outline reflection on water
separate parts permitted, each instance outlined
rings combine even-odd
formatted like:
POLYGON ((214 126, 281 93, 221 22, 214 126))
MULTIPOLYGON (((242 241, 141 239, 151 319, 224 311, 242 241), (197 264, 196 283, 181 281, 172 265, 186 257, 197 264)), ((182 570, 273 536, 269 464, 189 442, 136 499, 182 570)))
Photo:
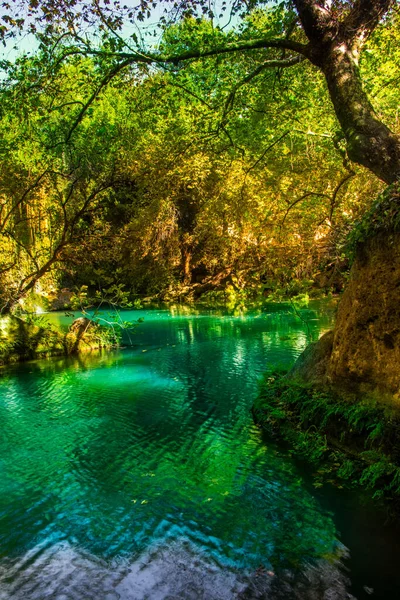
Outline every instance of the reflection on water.
POLYGON ((37 546, 28 553, 16 568, 6 563, 0 566, 0 578, 6 580, 6 571, 14 577, 18 575, 18 584, 0 590, 0 600, 22 600, 28 597, 43 598, 99 600, 135 600, 141 598, 156 600, 237 600, 263 599, 274 600, 332 600, 336 599, 356 600, 346 590, 347 580, 339 568, 325 560, 308 565, 298 576, 287 570, 278 577, 273 572, 260 568, 250 573, 229 569, 210 559, 205 552, 195 547, 186 540, 178 540, 153 545, 140 554, 133 555, 131 562, 124 558, 103 559, 63 542, 46 547, 37 546))
MULTIPOLYGON (((258 597, 247 579, 253 573, 297 566, 316 558, 334 556, 341 548, 332 518, 307 489, 295 465, 272 445, 265 444, 251 419, 250 408, 257 389, 257 381, 267 362, 289 362, 302 350, 306 339, 306 323, 285 308, 281 310, 243 316, 161 311, 136 311, 123 318, 146 318, 135 334, 136 347, 119 352, 29 363, 8 369, 0 380, 1 475, 0 484, 0 599, 88 598, 220 598, 258 597)), ((314 335, 330 326, 331 312, 318 319, 310 310, 305 315, 314 335)))

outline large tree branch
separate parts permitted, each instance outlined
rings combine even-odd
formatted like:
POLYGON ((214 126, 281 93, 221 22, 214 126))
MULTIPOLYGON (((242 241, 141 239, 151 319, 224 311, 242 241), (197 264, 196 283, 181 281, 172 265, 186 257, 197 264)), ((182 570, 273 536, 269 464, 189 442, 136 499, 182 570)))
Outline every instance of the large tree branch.
POLYGON ((359 41, 364 42, 372 32, 389 9, 395 4, 395 0, 355 0, 353 7, 341 25, 341 30, 345 39, 349 42, 359 41))
MULTIPOLYGON (((64 210, 64 225, 59 239, 49 258, 39 267, 38 263, 34 260, 35 270, 26 276, 20 281, 17 292, 10 299, 2 310, 9 309, 30 291, 31 291, 42 276, 50 270, 55 263, 59 261, 64 249, 75 241, 75 228, 80 219, 86 214, 91 203, 98 195, 109 188, 113 185, 113 180, 106 182, 91 192, 82 205, 76 212, 71 219, 68 219, 64 210)), ((73 187, 69 189, 63 207, 64 209, 71 197, 73 187)))
POLYGON ((272 59, 264 62, 238 82, 231 90, 226 101, 222 118, 222 123, 226 123, 226 117, 233 107, 236 94, 239 89, 250 82, 262 72, 265 70, 272 68, 286 68, 298 64, 304 60, 304 56, 300 55, 284 59, 272 59))
POLYGON ((224 46, 206 49, 194 49, 177 55, 165 56, 154 56, 155 61, 176 64, 180 62, 192 59, 197 59, 224 54, 261 49, 285 49, 290 50, 307 57, 309 50, 308 45, 283 38, 267 39, 269 38, 260 38, 262 39, 240 41, 235 43, 229 43, 224 46))
POLYGON ((167 54, 141 53, 137 51, 127 52, 111 52, 99 50, 83 48, 74 48, 63 53, 60 57, 57 63, 58 64, 70 56, 78 55, 91 56, 99 56, 129 62, 129 64, 139 63, 152 64, 178 64, 190 60, 202 59, 208 57, 232 53, 262 49, 287 49, 307 57, 309 56, 309 45, 283 38, 259 38, 261 39, 245 40, 216 47, 203 49, 201 48, 189 50, 178 54, 167 54))
POLYGON ((69 142, 75 130, 83 119, 88 109, 96 99, 102 91, 118 73, 131 64, 131 61, 128 59, 114 66, 103 78, 100 83, 88 99, 84 104, 79 112, 72 125, 69 129, 66 136, 65 135, 65 139, 50 147, 54 148, 60 144, 69 142))
POLYGON ((338 21, 331 10, 326 4, 324 0, 294 0, 300 19, 304 31, 311 44, 320 46, 330 43, 335 37, 338 31, 339 27, 338 21))
POLYGON ((121 60, 108 71, 94 91, 84 104, 78 114, 63 140, 56 143, 53 147, 69 142, 74 132, 84 117, 88 109, 111 80, 127 67, 139 63, 164 65, 169 64, 175 65, 188 60, 192 60, 229 53, 247 50, 275 48, 288 49, 296 52, 300 55, 286 59, 273 59, 266 61, 237 86, 244 85, 263 70, 267 68, 280 67, 288 67, 300 63, 307 55, 309 46, 286 39, 260 39, 258 40, 248 40, 234 44, 228 44, 222 47, 205 50, 198 49, 175 55, 147 55, 136 52, 129 53, 121 52, 111 53, 98 50, 86 50, 74 49, 63 54, 56 63, 58 64, 67 57, 79 54, 86 55, 102 56, 121 60))
POLYGON ((331 4, 323 0, 294 0, 305 33, 312 44, 320 49, 324 45, 330 44, 335 41, 344 42, 351 45, 365 41, 383 17, 394 4, 396 0, 354 0, 349 12, 340 18, 331 8, 331 4))

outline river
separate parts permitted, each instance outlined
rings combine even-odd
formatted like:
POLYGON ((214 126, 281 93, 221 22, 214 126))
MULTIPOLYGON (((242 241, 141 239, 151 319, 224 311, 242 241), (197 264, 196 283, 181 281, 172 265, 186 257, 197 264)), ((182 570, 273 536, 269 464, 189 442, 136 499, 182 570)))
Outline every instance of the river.
MULTIPOLYGON (((339 490, 330 485, 315 490, 310 469, 291 457, 289 450, 279 447, 254 425, 250 411, 260 378, 267 364, 289 364, 300 354, 310 336, 316 338, 330 327, 334 313, 331 305, 315 303, 298 314, 288 305, 271 304, 262 310, 235 313, 179 307, 124 312, 124 320, 143 319, 132 336, 133 346, 117 351, 35 361, 2 369, 0 380, 0 542, 0 600, 140 600, 268 598, 342 599, 351 597, 388 600, 400 597, 398 531, 366 496, 357 491, 339 490), (318 577, 332 578, 328 591, 318 592, 318 577), (293 591, 297 572, 302 574, 302 593, 293 591), (310 580, 310 592, 303 587, 310 580)), ((51 313, 48 319, 66 326, 73 318, 51 313)))

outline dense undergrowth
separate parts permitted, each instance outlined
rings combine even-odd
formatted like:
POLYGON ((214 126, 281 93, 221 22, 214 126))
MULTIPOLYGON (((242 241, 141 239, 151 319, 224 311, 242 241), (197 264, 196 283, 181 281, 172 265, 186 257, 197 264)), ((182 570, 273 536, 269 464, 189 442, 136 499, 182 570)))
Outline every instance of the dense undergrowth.
POLYGON ((350 485, 360 485, 373 491, 374 497, 386 497, 400 502, 400 417, 398 409, 390 403, 374 397, 357 398, 346 394, 339 395, 330 390, 318 389, 301 381, 288 378, 285 370, 273 368, 267 371, 261 384, 259 394, 253 408, 255 421, 270 433, 286 441, 296 454, 313 464, 316 468, 315 486, 319 488, 326 480, 339 486, 350 485))
POLYGON ((84 317, 76 319, 66 332, 50 323, 42 316, 25 314, 27 315, 4 317, 0 323, 0 365, 27 360, 63 355, 67 356, 82 352, 103 349, 109 349, 119 346, 121 338, 120 333, 114 326, 102 324, 97 320, 84 317))

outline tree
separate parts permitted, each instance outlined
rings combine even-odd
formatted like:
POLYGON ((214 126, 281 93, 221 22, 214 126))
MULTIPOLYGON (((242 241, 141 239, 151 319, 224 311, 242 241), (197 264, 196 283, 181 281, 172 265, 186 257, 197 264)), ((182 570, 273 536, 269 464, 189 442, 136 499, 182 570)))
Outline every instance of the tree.
MULTIPOLYGON (((0 189, 0 246, 2 256, 0 260, 2 312, 8 312, 30 292, 36 290, 40 281, 47 277, 54 266, 61 262, 70 248, 79 245, 88 233, 93 216, 110 190, 121 185, 120 168, 121 160, 119 144, 110 142, 115 133, 109 105, 106 120, 104 106, 97 106, 90 122, 86 122, 74 139, 74 144, 65 146, 57 143, 65 130, 64 115, 59 113, 59 108, 81 103, 79 99, 79 88, 73 85, 75 70, 72 66, 68 66, 58 79, 53 79, 53 89, 44 91, 40 88, 29 96, 29 100, 34 106, 34 110, 29 110, 28 104, 15 103, 15 94, 23 93, 24 81, 2 92, 3 119, 0 128, 0 137, 2 141, 2 173, 0 189), (107 139, 107 153, 102 152, 107 139)), ((32 73, 32 64, 25 70, 32 73)), ((57 288, 52 280, 49 287, 57 288)), ((90 65, 86 64, 86 68, 90 73, 90 65)))
MULTIPOLYGON (((201 15, 215 19, 206 0, 184 0, 178 5, 184 26, 191 15, 197 24, 190 32, 178 22, 175 36, 157 46, 144 37, 140 31, 125 36, 124 25, 129 22, 133 25, 151 16, 150 3, 142 0, 136 10, 121 7, 118 2, 70 2, 66 0, 45 0, 38 2, 19 1, 14 4, 20 9, 19 16, 11 14, 12 8, 5 2, 7 13, 3 16, 5 36, 27 25, 38 33, 42 51, 42 65, 35 85, 46 86, 63 63, 72 61, 78 56, 92 57, 95 65, 95 74, 85 98, 72 112, 58 143, 67 146, 72 143, 93 104, 114 79, 125 73, 142 81, 156 71, 167 72, 173 77, 193 62, 213 60, 215 65, 231 56, 238 57, 238 64, 248 56, 253 67, 244 73, 240 67, 233 71, 231 88, 221 108, 221 117, 215 132, 225 137, 235 151, 241 152, 227 125, 233 107, 244 86, 254 82, 269 69, 279 70, 296 68, 308 62, 323 75, 341 131, 334 141, 344 154, 344 158, 365 167, 386 184, 397 184, 400 177, 400 135, 385 124, 368 97, 361 75, 360 60, 367 41, 376 28, 389 22, 397 8, 394 0, 293 0, 268 12, 274 16, 255 27, 241 17, 264 5, 262 1, 231 2, 231 14, 243 24, 232 29, 220 27, 207 28, 201 15), (31 12, 25 17, 22 9, 28 6, 31 12)), ((275 139, 264 151, 268 152, 277 145, 275 139)), ((163 6, 173 8, 175 3, 165 2, 163 6)), ((168 26, 168 13, 161 20, 168 26)), ((335 347, 334 354, 340 353, 340 347, 335 347)), ((337 197, 333 194, 333 206, 337 197)), ((153 33, 159 35, 157 28, 153 33)))
MULTIPOLYGON (((95 91, 77 116, 76 122, 80 121, 83 113, 108 82, 120 71, 134 65, 155 65, 165 69, 169 65, 178 66, 188 61, 230 53, 271 50, 273 54, 268 60, 262 52, 259 66, 235 87, 246 83, 267 68, 286 68, 306 59, 323 72, 335 112, 346 140, 349 157, 355 162, 366 167, 388 184, 395 182, 400 176, 400 137, 392 132, 377 116, 363 88, 359 67, 360 54, 367 39, 395 4, 394 0, 336 0, 294 0, 288 4, 288 10, 279 37, 273 37, 267 29, 259 39, 248 38, 244 29, 244 36, 225 35, 218 27, 213 34, 197 37, 194 47, 177 44, 177 52, 166 54, 161 51, 152 52, 144 47, 144 40, 139 40, 136 34, 127 39, 121 34, 124 19, 141 21, 150 14, 150 3, 142 0, 136 11, 130 10, 125 14, 117 1, 112 5, 95 0, 88 3, 71 3, 66 0, 44 0, 38 3, 21 0, 14 5, 21 9, 29 7, 30 15, 36 16, 39 25, 29 24, 32 31, 45 21, 45 26, 41 38, 49 54, 56 62, 76 54, 93 55, 103 62, 104 76, 95 91), (97 46, 89 36, 82 38, 75 24, 78 16, 84 23, 99 24, 102 47, 97 46), (54 38, 58 42, 70 39, 69 45, 64 46, 61 55, 54 52, 54 38)), ((179 6, 184 14, 199 12, 210 15, 209 3, 204 0, 183 1, 179 6)), ((16 12, 3 14, 3 35, 7 35, 7 25, 21 27, 29 23, 29 16, 25 20, 23 10, 18 20, 16 12)), ((245 2, 246 7, 253 8, 262 2, 245 2)), ((242 3, 233 2, 232 11, 238 11, 242 3)), ((2 4, 11 11, 11 6, 2 4)))

